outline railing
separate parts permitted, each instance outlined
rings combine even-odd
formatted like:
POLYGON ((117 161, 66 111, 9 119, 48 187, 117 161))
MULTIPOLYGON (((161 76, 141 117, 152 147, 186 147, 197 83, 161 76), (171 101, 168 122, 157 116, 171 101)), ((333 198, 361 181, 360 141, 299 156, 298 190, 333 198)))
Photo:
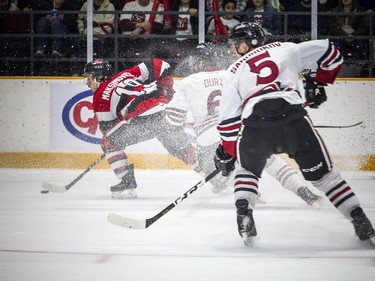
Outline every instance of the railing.
MULTIPOLYGON (((57 58, 34 58, 35 39, 43 37, 50 38, 56 38, 60 37, 69 42, 76 40, 77 47, 85 41, 85 35, 75 34, 35 34, 35 27, 34 16, 38 14, 48 14, 50 11, 0 11, 0 18, 3 22, 0 37, 0 76, 36 76, 40 75, 57 76, 63 76, 80 75, 87 59, 83 51, 79 57, 72 57, 70 53, 71 44, 67 46, 67 57, 57 58)), ((120 15, 125 12, 115 11, 114 33, 103 36, 109 40, 108 51, 104 58, 112 63, 116 71, 141 62, 147 58, 143 54, 123 54, 127 47, 126 43, 134 40, 135 36, 120 34, 118 28, 120 15)), ((369 35, 353 37, 353 39, 360 39, 367 42, 366 46, 368 57, 363 60, 354 59, 347 56, 345 60, 345 67, 340 74, 341 77, 374 77, 375 57, 374 59, 375 37, 374 31, 375 17, 374 13, 356 13, 356 15, 366 16, 369 20, 369 35)), ((151 48, 156 46, 167 51, 171 47, 169 40, 175 38, 175 35, 165 34, 137 35, 138 42, 144 40, 140 46, 151 48)), ((290 35, 288 31, 288 18, 294 15, 307 16, 311 13, 295 12, 281 12, 276 14, 282 17, 283 35, 272 36, 272 40, 285 41, 306 40, 306 36, 296 35, 290 35)), ((170 54, 163 58, 173 65, 177 65, 192 51, 190 47, 180 54, 170 54)), ((199 34, 192 36, 180 36, 198 41, 202 38, 209 40, 219 37, 199 34)), ((353 13, 336 13, 324 12, 317 15, 323 17, 347 15, 353 15, 353 13)), ((341 39, 347 39, 347 36, 331 36, 318 34, 318 38, 341 39)), ((62 14, 79 14, 80 12, 58 11, 62 14)), ((160 13, 174 15, 181 12, 166 11, 160 13)), ((221 15, 225 13, 206 12, 206 16, 217 14, 221 15)), ((180 70, 179 76, 184 76, 189 73, 180 70)), ((245 15, 242 11, 233 15, 245 15)), ((156 12, 143 12, 151 14, 156 12)), ((153 56, 152 52, 146 53, 153 56)))

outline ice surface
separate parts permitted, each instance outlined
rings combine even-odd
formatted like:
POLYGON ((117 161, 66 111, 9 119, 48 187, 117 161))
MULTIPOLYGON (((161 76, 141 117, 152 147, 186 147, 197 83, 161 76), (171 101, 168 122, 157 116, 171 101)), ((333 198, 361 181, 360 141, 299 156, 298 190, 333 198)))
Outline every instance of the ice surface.
MULTIPOLYGON (((212 194, 209 184, 201 188, 158 221, 145 230, 126 229, 112 225, 105 220, 110 211, 131 218, 150 218, 187 191, 200 180, 199 176, 188 170, 135 170, 138 183, 138 198, 130 200, 115 200, 110 198, 109 186, 118 182, 111 170, 92 170, 65 194, 40 194, 43 181, 66 185, 82 172, 81 170, 24 170, 2 169, 0 173, 0 281, 102 281, 106 280, 147 281, 175 280, 180 281, 243 281, 252 280, 279 281, 288 280, 321 281, 365 281, 375 280, 375 250, 363 244, 356 238, 351 224, 324 199, 319 208, 306 205, 302 200, 283 188, 272 178, 265 176, 261 181, 261 192, 266 204, 259 204, 254 213, 258 235, 252 248, 245 247, 237 233, 233 195, 219 196, 212 194)), ((375 172, 342 172, 345 178, 357 194, 369 218, 375 223, 375 172)))

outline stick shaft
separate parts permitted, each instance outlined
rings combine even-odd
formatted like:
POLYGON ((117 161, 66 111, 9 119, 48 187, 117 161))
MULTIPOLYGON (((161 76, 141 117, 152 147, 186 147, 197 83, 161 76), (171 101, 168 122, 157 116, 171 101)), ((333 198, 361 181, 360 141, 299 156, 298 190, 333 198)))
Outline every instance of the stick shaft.
POLYGON ((105 156, 105 154, 103 154, 98 158, 87 168, 77 177, 71 182, 69 184, 65 185, 57 185, 45 182, 44 181, 42 185, 43 189, 54 193, 64 193, 66 192, 74 185, 87 173, 97 165, 105 156))
POLYGON ((158 220, 179 204, 184 200, 191 194, 201 187, 220 172, 220 169, 216 169, 210 174, 187 191, 183 195, 179 197, 173 202, 171 203, 165 208, 154 216, 150 218, 144 219, 134 219, 120 216, 116 214, 110 213, 107 219, 112 224, 126 228, 139 229, 143 229, 147 228, 158 220))
POLYGON ((357 126, 362 124, 364 122, 362 121, 354 124, 348 125, 341 125, 343 126, 337 125, 317 125, 313 127, 315 128, 349 128, 357 126))
POLYGON ((68 190, 76 183, 87 173, 91 170, 98 164, 100 163, 103 158, 105 158, 105 154, 104 153, 99 157, 88 167, 78 176, 70 183, 67 186, 66 184, 66 189, 68 190))

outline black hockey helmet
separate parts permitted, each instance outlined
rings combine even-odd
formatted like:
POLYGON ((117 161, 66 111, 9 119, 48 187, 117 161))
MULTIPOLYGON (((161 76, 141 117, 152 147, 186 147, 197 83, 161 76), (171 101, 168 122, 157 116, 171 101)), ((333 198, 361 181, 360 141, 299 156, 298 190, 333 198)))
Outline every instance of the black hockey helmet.
POLYGON ((84 76, 86 76, 90 74, 92 74, 93 78, 99 83, 101 83, 113 77, 114 71, 112 66, 109 62, 102 59, 96 59, 91 62, 87 63, 84 68, 84 76))
POLYGON ((236 48, 238 47, 241 42, 241 41, 246 40, 245 41, 249 47, 250 48, 255 48, 264 45, 266 40, 266 36, 264 31, 263 29, 259 24, 251 22, 242 22, 234 27, 232 32, 230 36, 230 41, 234 42, 236 48))
POLYGON ((222 46, 218 44, 214 44, 213 42, 208 42, 206 43, 200 43, 196 48, 190 58, 190 62, 193 66, 196 71, 207 71, 215 69, 222 69, 224 68, 229 64, 225 63, 228 58, 227 48, 222 46))

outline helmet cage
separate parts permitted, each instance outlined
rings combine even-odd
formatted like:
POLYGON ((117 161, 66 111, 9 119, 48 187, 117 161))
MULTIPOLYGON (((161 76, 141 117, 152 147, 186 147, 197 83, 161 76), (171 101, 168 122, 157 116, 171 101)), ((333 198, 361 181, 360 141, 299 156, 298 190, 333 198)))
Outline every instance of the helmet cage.
POLYGON ((236 49, 239 47, 240 43, 244 42, 247 44, 249 48, 255 48, 264 45, 266 38, 265 32, 264 32, 262 27, 259 25, 255 23, 245 22, 243 22, 234 27, 234 29, 230 37, 230 41, 234 43, 236 49))
POLYGON ((220 59, 221 55, 218 48, 214 43, 209 42, 207 43, 200 43, 196 48, 192 55, 190 56, 189 61, 190 66, 196 71, 207 71, 218 67, 218 60, 220 59))
POLYGON ((105 81, 110 79, 113 75, 114 70, 113 69, 112 65, 107 61, 105 61, 101 59, 97 59, 87 64, 84 68, 84 76, 87 76, 91 74, 96 83, 101 83, 105 81))

